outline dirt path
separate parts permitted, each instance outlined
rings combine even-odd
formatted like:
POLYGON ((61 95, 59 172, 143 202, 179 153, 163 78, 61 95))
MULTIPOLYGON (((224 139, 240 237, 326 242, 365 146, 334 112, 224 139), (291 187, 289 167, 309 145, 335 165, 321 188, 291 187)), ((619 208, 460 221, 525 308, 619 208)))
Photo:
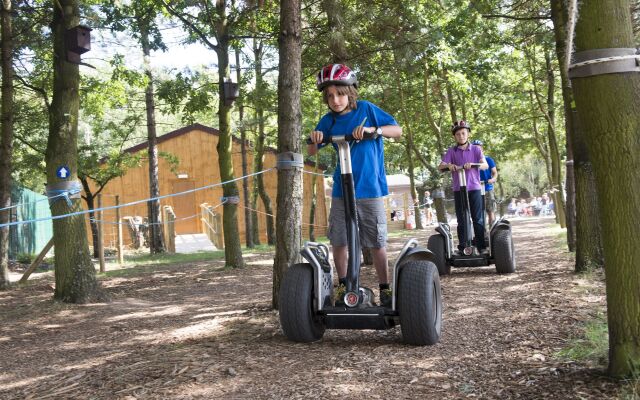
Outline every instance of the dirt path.
MULTIPOLYGON (((514 236, 518 258, 518 273, 497 277, 493 268, 459 269, 441 280, 445 305, 442 341, 433 347, 412 347, 401 343, 400 327, 387 331, 327 331, 322 341, 310 344, 291 343, 283 337, 276 312, 270 310, 272 254, 247 255, 252 267, 234 271, 223 271, 220 264, 198 263, 139 269, 133 276, 103 279, 103 283, 114 299, 112 303, 77 306, 53 302, 50 277, 25 288, 0 294, 0 398, 179 399, 316 399, 513 398, 601 399, 615 397, 617 385, 587 365, 565 362, 554 355, 580 332, 581 322, 604 307, 603 288, 592 286, 572 275, 573 265, 567 252, 556 245, 550 219, 515 220, 514 236)), ((372 267, 364 268, 364 283, 373 281, 372 267)), ((405 239, 392 239, 390 254, 402 245, 405 239)), ((428 232, 422 232, 419 239, 425 243, 428 232)))

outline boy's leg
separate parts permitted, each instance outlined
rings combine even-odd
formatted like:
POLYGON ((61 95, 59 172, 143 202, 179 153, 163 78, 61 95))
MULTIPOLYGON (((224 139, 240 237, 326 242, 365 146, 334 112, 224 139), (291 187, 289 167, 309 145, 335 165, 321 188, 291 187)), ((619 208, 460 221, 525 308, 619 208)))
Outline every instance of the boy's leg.
POLYGON ((381 284, 389 284, 388 271, 388 259, 385 246, 380 248, 371 248, 373 258, 374 266, 376 270, 377 276, 381 284))
POLYGON ((387 235, 387 226, 383 200, 382 198, 374 198, 370 199, 360 199, 357 204, 361 246, 371 249, 374 264, 379 282, 380 294, 380 301, 383 306, 389 307, 391 304, 391 295, 389 289, 388 262, 386 251, 387 235))
POLYGON ((469 195, 469 199, 471 215, 473 223, 475 240, 476 247, 481 251, 486 247, 485 242, 485 235, 484 220, 482 198, 481 191, 479 190, 468 191, 469 195))
POLYGON ((334 261, 339 280, 343 280, 346 278, 348 253, 347 244, 345 216, 344 206, 342 198, 332 198, 329 220, 329 224, 327 236, 331 242, 334 261))
POLYGON ((347 263, 348 255, 347 246, 332 246, 334 263, 336 268, 339 279, 346 278, 347 270, 347 263))

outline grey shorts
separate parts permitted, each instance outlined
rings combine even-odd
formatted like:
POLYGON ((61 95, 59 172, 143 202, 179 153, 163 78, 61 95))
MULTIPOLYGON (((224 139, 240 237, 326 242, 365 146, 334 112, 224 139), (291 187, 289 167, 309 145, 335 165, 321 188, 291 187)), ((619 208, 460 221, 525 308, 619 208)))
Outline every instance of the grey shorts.
POLYGON ((485 203, 486 211, 489 212, 495 212, 496 208, 496 205, 495 194, 494 190, 490 190, 485 192, 485 203))
MULTIPOLYGON (((386 246, 387 238, 387 225, 386 212, 384 206, 383 198, 369 198, 367 199, 358 199, 357 204, 358 220, 360 235, 360 243, 362 247, 369 248, 382 248, 386 246)), ((332 198, 330 214, 329 220, 328 237, 332 246, 347 246, 346 220, 344 206, 342 198, 332 198)))

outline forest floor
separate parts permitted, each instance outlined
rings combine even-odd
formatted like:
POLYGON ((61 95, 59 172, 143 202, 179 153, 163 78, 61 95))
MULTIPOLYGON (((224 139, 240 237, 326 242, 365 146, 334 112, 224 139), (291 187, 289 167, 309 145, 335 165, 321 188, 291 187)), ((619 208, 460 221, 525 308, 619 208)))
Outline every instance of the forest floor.
MULTIPOLYGON (((222 261, 130 268, 100 279, 112 302, 76 306, 53 301, 53 279, 49 276, 13 290, 0 293, 0 398, 5 399, 342 399, 443 399, 472 398, 503 399, 585 399, 622 398, 621 383, 605 377, 603 367, 591 361, 571 361, 557 354, 582 335, 585 323, 606 312, 602 276, 589 279, 573 274, 573 257, 561 246, 560 231, 548 217, 513 220, 518 265, 516 274, 496 275, 494 268, 454 269, 450 276, 441 277, 444 305, 442 338, 435 346, 419 347, 402 344, 401 327, 385 331, 327 330, 322 340, 309 344, 292 343, 282 335, 277 312, 271 309, 272 253, 244 254, 249 267, 226 271, 222 261)), ((375 288, 375 274, 371 266, 363 268, 363 283, 375 288)), ((392 237, 389 250, 391 261, 406 239, 392 237)), ((433 231, 412 232, 423 244, 433 231)))

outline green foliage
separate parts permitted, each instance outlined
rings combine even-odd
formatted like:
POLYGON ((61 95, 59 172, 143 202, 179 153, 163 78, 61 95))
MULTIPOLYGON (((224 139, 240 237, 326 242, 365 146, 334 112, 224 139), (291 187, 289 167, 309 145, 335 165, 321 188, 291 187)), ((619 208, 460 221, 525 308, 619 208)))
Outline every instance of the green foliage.
POLYGON ((518 160, 502 160, 498 157, 494 157, 499 173, 499 179, 501 180, 505 198, 508 199, 512 197, 518 198, 523 197, 540 196, 544 191, 548 191, 548 182, 544 162, 531 153, 518 160))
POLYGON ((171 113, 181 115, 183 123, 193 123, 204 113, 210 113, 212 108, 216 106, 218 85, 216 75, 202 71, 188 71, 178 72, 176 76, 172 78, 164 79, 158 82, 156 92, 159 99, 165 102, 167 107, 165 113, 171 113))
POLYGON ((27 253, 18 253, 16 256, 16 261, 17 261, 22 264, 31 264, 35 258, 36 256, 35 254, 27 253))

